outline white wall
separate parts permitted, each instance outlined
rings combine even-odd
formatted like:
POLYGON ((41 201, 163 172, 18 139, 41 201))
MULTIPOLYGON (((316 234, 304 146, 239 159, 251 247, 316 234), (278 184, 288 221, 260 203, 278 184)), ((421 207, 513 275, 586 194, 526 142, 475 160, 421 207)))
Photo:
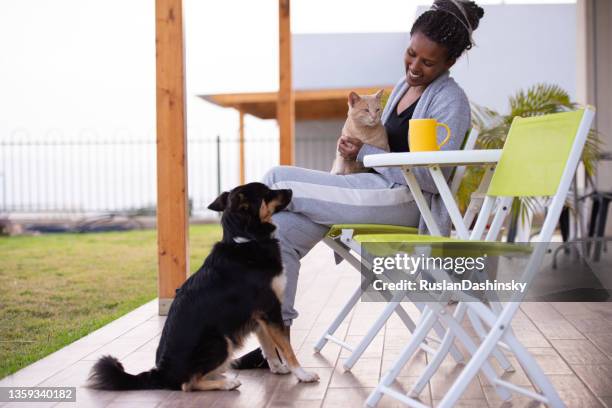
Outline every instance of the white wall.
MULTIPOLYGON (((567 90, 573 99, 576 95, 576 4, 509 4, 503 5, 484 5, 485 15, 474 37, 477 45, 459 60, 452 70, 452 75, 465 89, 470 99, 482 105, 504 112, 508 110, 508 97, 520 89, 524 89, 536 83, 543 82, 556 84, 567 90)), ((293 36, 293 62, 294 88, 301 89, 343 88, 393 85, 404 74, 403 57, 409 38, 409 33, 396 33, 297 34, 293 36)), ((425 7, 418 7, 417 15, 424 11, 425 7)))
POLYGON ((395 84, 404 73, 403 62, 403 53, 409 38, 408 33, 342 33, 338 34, 294 34, 292 38, 293 42, 293 80, 295 89, 317 89, 363 87, 395 84))
POLYGON ((576 4, 559 4, 557 5, 496 5, 484 6, 485 13, 480 26, 474 33, 474 38, 477 45, 460 60, 452 70, 452 74, 465 89, 470 99, 479 104, 504 112, 508 110, 508 96, 539 82, 557 84, 567 91, 575 101, 576 94, 576 4))

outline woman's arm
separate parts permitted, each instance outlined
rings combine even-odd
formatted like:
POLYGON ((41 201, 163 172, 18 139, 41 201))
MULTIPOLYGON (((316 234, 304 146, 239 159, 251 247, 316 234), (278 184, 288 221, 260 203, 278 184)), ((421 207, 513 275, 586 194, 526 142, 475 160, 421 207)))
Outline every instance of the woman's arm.
MULTIPOLYGON (((387 151, 371 145, 362 143, 359 139, 349 137, 344 135, 339 139, 338 146, 338 150, 343 158, 350 160, 354 160, 363 162, 363 157, 369 154, 388 153, 387 151)), ((390 180, 395 183, 402 184, 406 184, 402 171, 396 167, 375 167, 376 171, 385 177, 386 180, 390 180)))
MULTIPOLYGON (((386 180, 392 181, 392 182, 405 185, 406 183, 405 179, 401 170, 399 167, 375 167, 376 172, 384 176, 386 180)), ((388 151, 382 149, 368 144, 363 144, 357 155, 356 160, 363 162, 363 160, 366 155, 375 154, 388 153, 388 151)))
MULTIPOLYGON (((340 139, 338 145, 338 150, 343 158, 353 161, 354 160, 363 162, 364 156, 370 154, 388 153, 389 152, 372 145, 362 143, 360 140, 343 135, 340 139)), ((403 174, 400 168, 394 167, 375 167, 376 171, 385 177, 385 179, 398 184, 406 184, 403 174)))
POLYGON ((355 161, 358 153, 364 143, 360 140, 343 134, 339 139, 337 145, 337 149, 341 156, 345 159, 351 161, 355 161))

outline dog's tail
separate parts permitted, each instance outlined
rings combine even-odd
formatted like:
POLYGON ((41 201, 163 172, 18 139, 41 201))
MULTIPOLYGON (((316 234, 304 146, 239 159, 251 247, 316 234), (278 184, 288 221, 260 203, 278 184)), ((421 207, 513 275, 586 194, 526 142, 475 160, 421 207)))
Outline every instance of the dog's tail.
POLYGON ((100 358, 93 367, 89 376, 87 384, 89 388, 104 390, 127 390, 150 389, 157 389, 164 388, 163 382, 160 373, 156 368, 136 375, 126 373, 122 364, 114 357, 108 355, 100 358))

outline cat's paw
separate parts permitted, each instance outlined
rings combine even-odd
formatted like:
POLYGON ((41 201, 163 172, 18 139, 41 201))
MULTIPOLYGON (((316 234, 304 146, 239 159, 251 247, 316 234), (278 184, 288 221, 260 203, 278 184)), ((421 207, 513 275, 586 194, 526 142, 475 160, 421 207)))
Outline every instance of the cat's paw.
POLYGON ((317 373, 305 371, 303 368, 299 367, 293 371, 295 372, 294 373, 300 382, 308 382, 306 383, 319 381, 319 377, 317 373))

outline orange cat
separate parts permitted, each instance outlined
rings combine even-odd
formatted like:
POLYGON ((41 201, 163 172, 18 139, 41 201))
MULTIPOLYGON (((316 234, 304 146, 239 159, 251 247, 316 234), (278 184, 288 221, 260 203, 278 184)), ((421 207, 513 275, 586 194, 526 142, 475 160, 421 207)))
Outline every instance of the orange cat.
MULTIPOLYGON (((386 134, 385 129, 381 122, 381 116, 382 112, 381 99, 384 90, 380 90, 372 95, 366 95, 360 96, 354 92, 350 93, 348 99, 349 110, 347 119, 343 127, 342 134, 348 136, 359 139, 363 142, 380 148, 389 151, 388 138, 386 134)), ((336 156, 331 172, 333 174, 348 174, 366 171, 361 162, 353 161, 347 161, 337 151, 336 156)))

